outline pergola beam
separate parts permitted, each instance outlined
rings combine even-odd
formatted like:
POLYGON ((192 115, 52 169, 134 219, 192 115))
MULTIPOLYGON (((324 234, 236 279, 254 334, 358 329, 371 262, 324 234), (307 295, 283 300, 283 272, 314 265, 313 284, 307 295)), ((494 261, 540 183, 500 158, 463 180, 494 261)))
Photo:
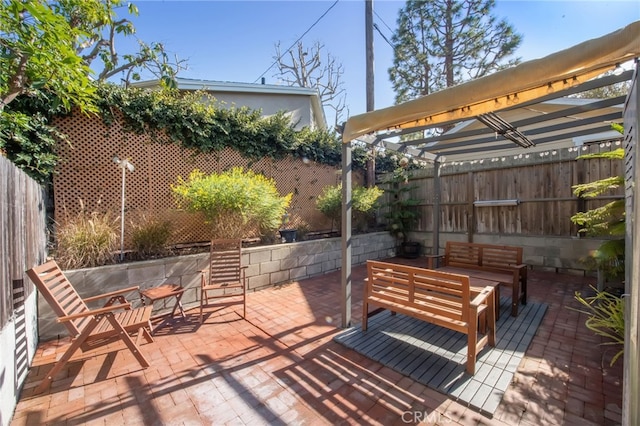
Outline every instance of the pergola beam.
POLYGON ((430 161, 435 161, 436 155, 426 151, 398 143, 390 142, 391 141, 380 140, 378 145, 381 145, 390 150, 406 154, 416 158, 419 158, 430 161))
MULTIPOLYGON (((613 113, 562 123, 555 125, 524 131, 532 140, 535 144, 544 143, 550 139, 561 140, 566 133, 558 135, 553 135, 548 138, 542 138, 541 135, 557 132, 563 130, 569 129, 574 133, 578 131, 582 132, 586 129, 577 130, 589 125, 593 125, 622 120, 622 110, 618 113, 613 113), (532 137, 535 135, 539 136, 539 138, 532 137)), ((486 145, 500 140, 493 135, 486 137, 441 144, 432 146, 431 151, 441 153, 452 149, 478 145, 479 152, 490 150, 494 148, 481 150, 486 145)), ((592 126, 588 129, 588 133, 595 133, 592 129, 596 128, 592 126)), ((605 126, 610 130, 610 125, 605 126)), ((600 125, 597 129, 603 128, 600 125)))
MULTIPOLYGON (((451 156, 456 155, 487 152, 512 149, 514 148, 513 144, 496 144, 503 141, 499 141, 495 144, 484 144, 472 148, 462 149, 443 147, 437 152, 443 156, 451 156)), ((542 145, 546 143, 554 142, 569 137, 576 137, 590 135, 596 133, 601 133, 611 129, 611 126, 602 126, 595 128, 587 129, 580 131, 575 131, 571 130, 562 134, 547 137, 536 140, 536 145, 542 145)))
MULTIPOLYGON (((580 114, 588 112, 624 104, 626 96, 620 96, 613 98, 609 98, 587 104, 552 112, 529 118, 516 121, 511 124, 518 128, 546 122, 556 119, 580 114)), ((406 145, 421 145, 440 142, 455 139, 459 139, 490 134, 494 134, 494 130, 487 128, 481 128, 467 131, 451 132, 438 136, 408 141, 401 141, 397 144, 406 145)), ((479 139, 474 143, 483 143, 485 139, 479 139)), ((622 106, 620 109, 620 118, 622 115, 622 106)))
MULTIPOLYGON (((521 108, 533 105, 550 100, 556 99, 591 90, 630 80, 633 75, 633 70, 628 70, 618 75, 612 74, 587 81, 582 84, 527 102, 521 103, 514 108, 521 108)), ((426 130, 433 129, 435 126, 422 126, 407 129, 395 130, 385 137, 394 137, 426 130)), ((459 122, 458 120, 453 120, 449 122, 441 123, 440 126, 445 126, 459 122)), ((419 140, 400 142, 403 143, 424 143, 419 140)), ((619 104, 623 104, 625 97, 621 97, 619 104)), ((511 110, 512 108, 508 108, 503 111, 511 110)), ((384 134, 378 134, 378 136, 384 136, 384 134)), ((514 125, 521 125, 514 122, 514 125)), ((609 102, 609 99, 604 100, 609 102)), ((481 130, 486 132, 486 129, 481 130)))

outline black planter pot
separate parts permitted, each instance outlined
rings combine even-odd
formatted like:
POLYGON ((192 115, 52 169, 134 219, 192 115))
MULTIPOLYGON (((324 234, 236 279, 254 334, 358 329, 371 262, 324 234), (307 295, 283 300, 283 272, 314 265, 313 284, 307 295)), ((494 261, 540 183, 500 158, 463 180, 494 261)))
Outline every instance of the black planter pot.
POLYGON ((282 239, 287 243, 295 242, 296 240, 297 234, 297 230, 295 229, 280 229, 279 232, 282 239))
POLYGON ((421 250, 421 244, 418 242, 402 242, 398 254, 399 258, 400 257, 413 259, 419 257, 421 250))

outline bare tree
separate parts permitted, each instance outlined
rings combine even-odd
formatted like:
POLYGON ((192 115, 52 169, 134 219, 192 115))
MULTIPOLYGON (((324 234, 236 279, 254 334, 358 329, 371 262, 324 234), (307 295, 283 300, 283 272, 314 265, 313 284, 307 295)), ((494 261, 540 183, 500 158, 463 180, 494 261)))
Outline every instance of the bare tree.
POLYGON ((334 117, 333 128, 342 121, 343 114, 348 114, 348 109, 346 105, 346 93, 341 78, 344 72, 343 67, 331 54, 327 53, 323 61, 322 54, 323 45, 317 42, 309 49, 304 48, 303 43, 299 41, 294 48, 282 53, 280 43, 275 44, 276 54, 275 58, 278 68, 278 73, 273 75, 290 86, 317 88, 323 107, 332 109, 334 117))

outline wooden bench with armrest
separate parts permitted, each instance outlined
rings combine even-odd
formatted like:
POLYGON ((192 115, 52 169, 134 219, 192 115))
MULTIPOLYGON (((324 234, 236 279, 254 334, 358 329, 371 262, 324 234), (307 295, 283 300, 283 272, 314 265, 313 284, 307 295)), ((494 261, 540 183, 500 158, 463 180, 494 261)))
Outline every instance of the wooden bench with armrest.
POLYGON ((367 261, 367 270, 368 274, 364 288, 362 330, 367 331, 370 305, 376 307, 400 313, 466 334, 468 338, 468 344, 466 369, 469 374, 474 375, 477 353, 487 345, 495 346, 495 312, 493 286, 487 286, 476 292, 471 290, 469 277, 409 266, 377 261, 367 261), (480 335, 479 328, 484 331, 484 335, 480 335))
MULTIPOLYGON (((434 261, 442 257, 443 263, 439 269, 445 272, 458 273, 492 281, 498 281, 502 285, 510 286, 512 293, 511 316, 517 316, 520 302, 526 306, 527 286, 527 265, 522 263, 523 251, 521 247, 462 242, 447 241, 444 255, 427 255, 427 268, 434 269, 434 261)), ((499 295, 496 301, 499 305, 499 295)))

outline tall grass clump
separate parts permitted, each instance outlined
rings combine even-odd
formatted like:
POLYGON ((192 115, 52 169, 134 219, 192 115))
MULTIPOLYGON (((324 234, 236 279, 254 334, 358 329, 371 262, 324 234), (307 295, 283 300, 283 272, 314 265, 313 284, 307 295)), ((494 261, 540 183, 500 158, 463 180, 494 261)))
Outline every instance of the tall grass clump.
POLYGON ((143 259, 162 256, 168 253, 167 245, 172 233, 172 226, 171 222, 148 217, 144 214, 139 220, 132 224, 132 241, 133 247, 139 257, 143 259))
POLYGON ((575 292, 575 299, 582 305, 582 309, 572 309, 585 314, 589 317, 585 322, 586 327, 596 334, 608 340, 601 345, 611 345, 620 347, 619 351, 612 358, 610 365, 613 365, 619 357, 623 355, 624 351, 625 324, 624 317, 624 299, 605 291, 600 291, 592 287, 596 292, 595 296, 583 297, 580 292, 575 292))
POLYGON ((63 269, 72 269, 99 266, 114 263, 115 259, 114 253, 118 246, 118 217, 109 212, 103 213, 96 212, 88 213, 82 210, 76 216, 57 224, 55 233, 56 241, 55 259, 63 269))

